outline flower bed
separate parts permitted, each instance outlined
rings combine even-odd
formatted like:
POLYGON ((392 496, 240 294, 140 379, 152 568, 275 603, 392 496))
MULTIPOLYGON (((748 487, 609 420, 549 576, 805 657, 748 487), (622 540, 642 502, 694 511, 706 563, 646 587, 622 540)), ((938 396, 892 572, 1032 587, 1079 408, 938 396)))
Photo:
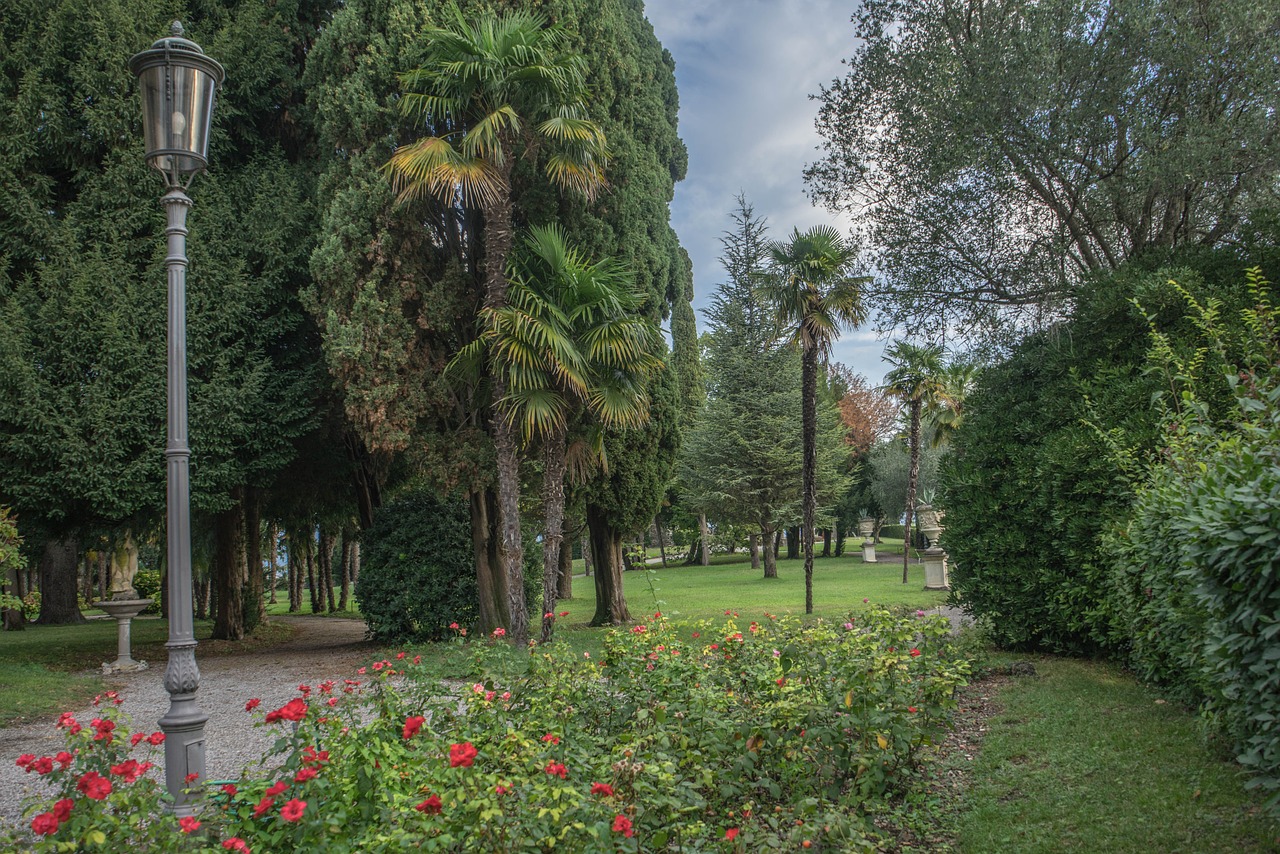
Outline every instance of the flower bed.
POLYGON ((409 654, 375 663, 357 679, 299 687, 299 697, 271 711, 249 698, 245 710, 281 732, 274 751, 259 764, 264 773, 216 788, 192 818, 176 823, 161 814, 162 788, 147 771, 162 734, 131 733, 113 703, 88 725, 63 716, 68 749, 57 756, 20 759, 53 782, 57 794, 30 809, 36 850, 75 850, 77 846, 156 851, 396 851, 410 847, 431 851, 649 851, 872 850, 873 831, 865 810, 910 785, 920 750, 943 730, 969 666, 951 655, 947 621, 874 612, 847 622, 809 624, 767 616, 745 625, 732 613, 723 624, 675 625, 660 617, 608 635, 603 662, 552 645, 531 650, 526 669, 511 646, 494 639, 471 643, 477 681, 461 690, 422 678, 409 654))

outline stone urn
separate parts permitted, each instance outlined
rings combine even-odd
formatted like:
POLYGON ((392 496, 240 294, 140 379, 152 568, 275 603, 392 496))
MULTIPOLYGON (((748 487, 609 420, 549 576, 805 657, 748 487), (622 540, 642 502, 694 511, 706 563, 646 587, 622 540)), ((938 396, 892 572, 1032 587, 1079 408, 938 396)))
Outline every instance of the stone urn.
POLYGON ((917 516, 921 531, 928 540, 929 545, 922 554, 925 573, 925 589, 934 590, 949 590, 949 580, 947 574, 947 555, 939 543, 943 528, 940 521, 941 513, 928 504, 920 504, 917 509, 917 516))
POLYGON ((862 545, 863 557, 864 562, 869 563, 877 562, 873 537, 875 522, 874 518, 868 517, 861 517, 858 522, 858 531, 863 539, 862 545))

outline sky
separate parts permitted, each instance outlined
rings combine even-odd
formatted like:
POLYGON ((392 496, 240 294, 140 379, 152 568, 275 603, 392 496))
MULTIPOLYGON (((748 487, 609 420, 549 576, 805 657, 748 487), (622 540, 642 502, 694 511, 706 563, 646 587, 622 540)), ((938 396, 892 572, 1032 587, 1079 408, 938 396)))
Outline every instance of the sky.
MULTIPOLYGON (((769 224, 771 239, 784 239, 795 229, 826 223, 846 232, 851 222, 810 203, 801 174, 806 164, 818 159, 820 139, 813 125, 819 104, 808 97, 845 72, 840 60, 851 56, 856 46, 850 19, 858 3, 853 0, 645 0, 645 10, 659 40, 674 56, 680 100, 679 131, 689 151, 688 176, 676 188, 671 210, 672 225, 693 260, 695 299, 700 331, 705 327, 702 310, 726 275, 719 260, 721 235, 732 226, 730 214, 739 190, 769 224)), ((884 344, 869 327, 844 332, 833 348, 833 357, 878 384, 888 366, 882 360, 884 344)))

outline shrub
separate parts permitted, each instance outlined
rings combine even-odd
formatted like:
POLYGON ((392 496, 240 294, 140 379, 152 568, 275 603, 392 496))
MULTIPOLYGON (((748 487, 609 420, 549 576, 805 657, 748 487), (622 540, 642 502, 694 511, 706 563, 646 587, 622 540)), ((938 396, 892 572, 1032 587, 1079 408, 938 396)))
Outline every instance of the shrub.
POLYGON ((1192 306, 1210 341, 1190 359, 1180 359, 1158 335, 1155 351, 1158 367, 1166 371, 1179 395, 1168 403, 1163 450, 1137 479, 1137 498, 1130 523, 1107 541, 1115 562, 1112 579, 1118 612, 1127 615, 1123 625, 1132 639, 1129 661, 1142 676, 1169 686, 1186 700, 1202 703, 1211 720, 1233 741, 1240 761, 1256 775, 1252 783, 1275 793, 1269 805, 1280 813, 1280 631, 1280 411, 1280 344, 1275 313, 1256 272, 1252 278, 1255 308, 1243 312, 1243 339, 1230 348, 1213 304, 1192 306), (1208 376, 1220 371, 1229 348, 1245 357, 1226 373, 1226 385, 1234 391, 1235 405, 1217 418, 1198 392, 1208 376))
POLYGON ((162 579, 159 571, 148 569, 139 569, 134 578, 133 587, 140 598, 152 598, 152 603, 142 612, 146 614, 160 613, 160 599, 162 579))
POLYGON ((477 592, 467 504, 458 498, 441 498, 429 490, 418 490, 401 495, 380 509, 363 542, 361 571, 354 590, 372 638, 382 642, 441 639, 446 636, 451 622, 469 625, 477 618, 477 592))
MULTIPOLYGON (((54 851, 88 838, 113 850, 178 851, 240 839, 252 851, 311 850, 322 851, 447 851, 798 850, 808 838, 816 850, 875 851, 876 831, 871 817, 887 795, 911 789, 919 750, 944 732, 967 666, 952 656, 946 620, 897 617, 881 610, 834 624, 783 620, 677 627, 656 615, 650 622, 608 634, 604 662, 557 644, 537 649, 527 657, 503 642, 471 642, 476 681, 459 689, 423 679, 414 659, 402 653, 369 667, 368 679, 300 687, 301 695, 271 712, 245 705, 281 734, 275 753, 252 766, 255 772, 198 806, 196 839, 185 838, 160 813, 155 783, 127 781, 110 766, 130 739, 121 721, 109 746, 85 731, 67 736, 79 751, 47 775, 71 802, 65 823, 44 821, 36 851, 54 851), (109 777, 114 787, 100 801, 77 793, 77 783, 90 769, 109 777)), ((33 802, 29 816, 53 815, 52 798, 33 802)))
MULTIPOLYGON (((458 497, 441 498, 428 488, 405 493, 381 508, 370 530, 365 534, 361 571, 354 590, 372 638, 382 642, 430 641, 446 638, 449 624, 471 625, 478 618, 476 580, 468 504, 458 497)), ((527 601, 531 612, 540 612, 542 589, 541 544, 526 535, 524 570, 527 601)))

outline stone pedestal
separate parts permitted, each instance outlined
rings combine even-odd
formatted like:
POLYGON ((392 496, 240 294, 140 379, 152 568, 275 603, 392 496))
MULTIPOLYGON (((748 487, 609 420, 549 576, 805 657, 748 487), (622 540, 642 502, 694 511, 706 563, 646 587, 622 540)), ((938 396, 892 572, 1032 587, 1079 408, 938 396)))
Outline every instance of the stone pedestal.
POLYGON ((875 544, 873 540, 867 539, 862 544, 863 560, 867 563, 872 563, 877 562, 875 548, 875 544))
POLYGON ((936 546, 925 549, 922 556, 925 575, 925 590, 949 590, 949 580, 947 572, 947 553, 942 549, 936 546))
POLYGON ((876 562, 875 547, 873 537, 875 522, 874 518, 863 517, 859 519, 857 526, 859 534, 863 537, 862 548, 864 562, 871 563, 876 562))
POLYGON ((139 671, 147 668, 146 661, 135 661, 131 656, 131 620, 151 604, 152 600, 148 598, 139 599, 135 598, 100 601, 94 603, 95 607, 102 609, 118 621, 118 646, 116 662, 103 663, 104 674, 139 671))

